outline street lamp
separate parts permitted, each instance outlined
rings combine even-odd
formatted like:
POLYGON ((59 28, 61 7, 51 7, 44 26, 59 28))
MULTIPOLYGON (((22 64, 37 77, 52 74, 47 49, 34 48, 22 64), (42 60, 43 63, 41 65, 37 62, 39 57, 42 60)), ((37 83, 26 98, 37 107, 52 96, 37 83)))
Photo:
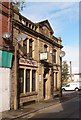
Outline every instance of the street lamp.
POLYGON ((14 52, 15 60, 15 67, 14 65, 15 69, 14 74, 15 74, 14 87, 14 110, 17 110, 18 108, 18 99, 17 96, 18 98, 17 90, 18 92, 17 87, 17 78, 18 80, 17 73, 17 47, 19 43, 20 42, 25 40, 26 39, 26 35, 24 34, 19 34, 14 38, 18 41, 15 42, 15 54, 14 52))
POLYGON ((66 56, 65 55, 65 53, 66 52, 62 51, 60 53, 60 62, 61 72, 61 76, 60 89, 60 97, 62 97, 62 57, 66 56))

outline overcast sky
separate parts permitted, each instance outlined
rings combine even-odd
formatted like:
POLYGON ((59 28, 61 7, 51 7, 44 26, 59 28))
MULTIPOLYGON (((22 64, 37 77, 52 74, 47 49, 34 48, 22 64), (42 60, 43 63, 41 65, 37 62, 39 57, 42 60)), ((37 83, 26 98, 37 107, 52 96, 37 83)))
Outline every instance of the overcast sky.
MULTIPOLYGON (((41 21, 48 19, 50 24, 54 31, 54 36, 59 37, 59 36, 61 37, 63 46, 64 46, 63 49, 66 53, 65 57, 62 59, 65 60, 69 63, 71 60, 72 62, 72 72, 74 73, 79 71, 79 4, 78 0, 72 0, 75 2, 64 2, 64 0, 63 0, 60 2, 55 2, 56 1, 52 2, 49 2, 45 0, 40 0, 38 1, 37 0, 30 0, 31 2, 24 0, 26 1, 26 6, 22 12, 22 14, 33 22, 35 23, 41 21), (32 1, 36 1, 38 2, 36 2, 32 2, 32 1), (41 1, 40 3, 39 1, 40 1, 41 1)), ((52 1, 54 0, 52 0, 50 0, 52 1)), ((56 0, 58 1, 60 0, 56 0)))

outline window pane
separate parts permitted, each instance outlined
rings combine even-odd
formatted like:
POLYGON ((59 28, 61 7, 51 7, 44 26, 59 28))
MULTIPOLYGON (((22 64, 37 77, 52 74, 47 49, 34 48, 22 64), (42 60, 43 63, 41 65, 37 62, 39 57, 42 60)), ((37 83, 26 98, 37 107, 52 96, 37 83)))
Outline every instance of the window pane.
POLYGON ((44 45, 44 52, 47 52, 47 45, 44 45))
POLYGON ((53 60, 55 64, 56 62, 56 50, 54 50, 53 53, 53 60))
POLYGON ((26 92, 30 92, 30 70, 26 70, 26 92))
POLYGON ((27 41, 25 41, 27 40, 23 41, 23 53, 26 57, 27 55, 27 41))
POLYGON ((32 58, 32 40, 30 40, 29 43, 29 57, 32 58))
POLYGON ((32 73, 32 91, 36 91, 35 90, 36 78, 36 70, 33 70, 32 73))
POLYGON ((23 93, 24 81, 24 69, 21 69, 20 67, 19 72, 19 82, 18 86, 19 90, 19 93, 23 93))

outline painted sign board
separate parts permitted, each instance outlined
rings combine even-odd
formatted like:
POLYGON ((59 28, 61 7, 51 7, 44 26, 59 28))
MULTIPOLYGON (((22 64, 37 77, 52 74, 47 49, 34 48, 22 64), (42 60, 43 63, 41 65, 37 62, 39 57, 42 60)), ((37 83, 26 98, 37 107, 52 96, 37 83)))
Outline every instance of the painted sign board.
POLYGON ((33 66, 37 67, 38 66, 37 61, 33 60, 23 59, 25 58, 20 58, 19 63, 19 64, 24 65, 33 66))
POLYGON ((9 68, 11 68, 12 60, 13 53, 12 52, 4 51, 0 50, 0 67, 9 68))
POLYGON ((40 53, 40 60, 47 60, 48 54, 47 52, 44 52, 40 53))

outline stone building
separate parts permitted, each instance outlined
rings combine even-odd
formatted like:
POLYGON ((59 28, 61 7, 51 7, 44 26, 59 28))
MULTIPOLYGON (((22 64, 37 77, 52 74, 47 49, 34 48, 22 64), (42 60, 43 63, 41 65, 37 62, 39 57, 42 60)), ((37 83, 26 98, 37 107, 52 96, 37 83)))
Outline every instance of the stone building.
MULTIPOLYGON (((12 86, 11 103, 11 108, 13 108, 14 104, 16 108, 18 106, 15 104, 19 104, 19 106, 23 105, 28 102, 31 101, 39 101, 48 99, 53 98, 55 92, 56 95, 56 91, 60 89, 61 80, 60 65, 60 51, 62 47, 61 42, 61 38, 57 38, 54 36, 53 35, 54 32, 48 20, 46 20, 36 23, 34 23, 23 16, 21 14, 14 12, 13 23, 13 41, 15 42, 19 40, 21 35, 26 37, 24 41, 22 40, 19 42, 18 42, 17 49, 17 74, 17 81, 18 82, 14 83, 14 79, 15 75, 13 71, 16 70, 15 69, 13 66, 12 72, 13 72, 12 77, 12 86), (13 89, 15 89, 16 86, 16 91, 14 93, 13 89), (15 83, 16 84, 18 85, 15 86, 15 83), (14 95, 15 93, 15 97, 14 95)), ((20 38, 24 38, 24 37, 22 37, 20 38)))
MULTIPOLYGON (((20 14, 20 13, 14 10, 11 8, 9 8, 10 12, 10 16, 8 20, 6 19, 1 21, 6 23, 6 21, 8 25, 5 26, 10 27, 9 31, 7 31, 9 29, 5 29, 4 32, 6 31, 12 33, 11 34, 11 35, 9 43, 7 43, 7 45, 11 45, 6 49, 13 52, 13 57, 10 68, 9 67, 10 72, 9 76, 9 94, 6 95, 9 96, 8 103, 9 101, 9 108, 6 110, 13 109, 17 109, 19 105, 20 106, 24 105, 29 102, 36 101, 46 100, 54 97, 54 94, 56 94, 57 90, 60 94, 59 88, 60 90, 61 82, 61 78, 60 59, 60 52, 62 47, 61 42, 61 38, 56 38, 53 34, 55 33, 54 32, 48 20, 46 20, 36 23, 34 23, 20 14)), ((2 16, 5 15, 1 13, 0 15, 2 16)), ((6 77, 6 81, 8 82, 8 80, 6 77)), ((8 9, 6 6, 5 9, 8 9)), ((3 44, 4 45, 5 45, 4 41, 3 44)), ((0 32, 1 34, 2 32, 2 31, 0 32)), ((1 40, 3 40, 2 37, 1 40)))

